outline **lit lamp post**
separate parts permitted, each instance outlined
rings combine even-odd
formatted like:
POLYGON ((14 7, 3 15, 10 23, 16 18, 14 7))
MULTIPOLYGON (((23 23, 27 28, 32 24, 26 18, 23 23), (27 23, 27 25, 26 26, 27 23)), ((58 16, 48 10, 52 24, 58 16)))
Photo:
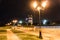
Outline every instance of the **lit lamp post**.
POLYGON ((38 4, 36 1, 33 3, 33 7, 36 8, 38 4))
POLYGON ((18 21, 16 20, 11 21, 14 23, 14 27, 15 25, 18 21))
MULTIPOLYGON (((40 10, 44 9, 46 6, 47 1, 42 2, 41 6, 40 7, 36 1, 33 3, 33 6, 36 10, 36 7, 39 13, 39 25, 41 24, 40 21, 40 13, 41 11, 40 10)), ((41 27, 41 25, 40 27, 39 34, 39 38, 42 39, 41 27)))
POLYGON ((40 6, 37 7, 37 9, 39 13, 39 23, 41 26, 40 19, 40 14, 42 13, 40 13, 42 9, 43 11, 47 4, 47 1, 43 1, 40 8, 40 6))
MULTIPOLYGON (((42 7, 37 7, 37 9, 39 13, 39 25, 41 25, 40 18, 40 14, 41 10, 40 12, 41 8, 42 7)), ((39 34, 39 38, 42 39, 44 39, 42 37, 41 26, 40 27, 39 34)))
POLYGON ((39 7, 37 7, 37 9, 39 13, 39 26, 40 24, 40 12, 41 8, 39 7))

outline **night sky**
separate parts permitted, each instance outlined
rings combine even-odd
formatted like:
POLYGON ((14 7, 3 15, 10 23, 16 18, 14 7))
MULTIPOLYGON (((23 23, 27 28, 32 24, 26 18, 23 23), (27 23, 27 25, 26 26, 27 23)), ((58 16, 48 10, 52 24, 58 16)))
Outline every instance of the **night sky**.
MULTIPOLYGON (((38 15, 39 14, 34 14, 34 11, 33 13, 32 8, 31 10, 29 5, 32 0, 0 0, 0 24, 4 24, 11 21, 11 20, 16 19, 21 20, 25 20, 25 18, 29 15, 35 15, 37 19, 38 15)), ((49 6, 44 12, 46 13, 42 14, 42 19, 46 18, 47 19, 52 20, 50 21, 55 21, 60 22, 60 0, 49 0, 49 6)), ((36 11, 35 13, 37 13, 36 11)))

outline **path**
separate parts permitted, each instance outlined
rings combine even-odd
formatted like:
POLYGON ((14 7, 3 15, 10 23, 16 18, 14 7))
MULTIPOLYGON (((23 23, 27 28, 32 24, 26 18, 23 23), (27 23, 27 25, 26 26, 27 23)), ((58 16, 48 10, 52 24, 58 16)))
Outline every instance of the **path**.
MULTIPOLYGON (((41 29, 42 33, 43 40, 60 40, 60 28, 43 28, 41 29)), ((28 31, 28 28, 19 28, 21 29, 16 29, 22 31, 26 33, 34 35, 39 36, 39 32, 38 31, 36 32, 32 31, 28 31)))
POLYGON ((7 40, 21 40, 9 29, 7 29, 7 40))

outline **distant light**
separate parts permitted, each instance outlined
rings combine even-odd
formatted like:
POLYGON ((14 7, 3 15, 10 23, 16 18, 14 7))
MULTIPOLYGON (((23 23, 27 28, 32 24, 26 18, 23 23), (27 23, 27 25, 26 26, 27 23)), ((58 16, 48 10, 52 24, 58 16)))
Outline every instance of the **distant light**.
POLYGON ((28 18, 24 19, 27 20, 28 20, 28 18))
POLYGON ((18 20, 14 20, 11 22, 16 23, 18 22, 18 20))
POLYGON ((7 23, 6 25, 11 25, 11 23, 7 23))
POLYGON ((24 22, 20 21, 18 22, 21 24, 24 22))
POLYGON ((43 20, 43 21, 44 26, 47 22, 47 20, 43 20))

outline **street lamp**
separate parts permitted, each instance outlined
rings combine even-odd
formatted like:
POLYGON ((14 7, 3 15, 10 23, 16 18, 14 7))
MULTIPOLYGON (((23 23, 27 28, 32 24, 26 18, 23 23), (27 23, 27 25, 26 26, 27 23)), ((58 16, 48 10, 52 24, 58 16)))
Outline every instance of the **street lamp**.
POLYGON ((37 4, 36 0, 33 4, 33 7, 36 8, 38 4, 37 4))
MULTIPOLYGON (((40 14, 41 10, 40 12, 41 8, 42 7, 37 7, 37 9, 39 13, 39 26, 40 24, 41 25, 40 18, 40 14)), ((42 39, 41 27, 41 26, 40 27, 39 34, 39 38, 42 39)))
POLYGON ((11 21, 14 23, 14 27, 15 25, 18 21, 16 20, 11 21))
POLYGON ((44 9, 45 8, 47 4, 48 1, 46 0, 47 1, 43 1, 41 5, 44 9))
MULTIPOLYGON (((30 3, 32 3, 31 6, 32 10, 34 14, 33 16, 33 20, 34 24, 38 21, 35 21, 35 18, 36 14, 35 16, 36 7, 38 6, 38 2, 36 0, 32 2, 30 3)), ((34 28, 35 28, 35 27, 34 26, 34 28)))
MULTIPOLYGON (((40 14, 42 13, 40 13, 42 9, 44 9, 46 6, 47 1, 43 1, 45 2, 42 2, 41 7, 37 7, 39 14, 39 26, 40 24, 41 25, 40 18, 40 14)), ((41 26, 40 26, 39 37, 40 38, 42 39, 41 27, 41 26)))
POLYGON ((47 4, 47 0, 45 2, 44 0, 41 4, 41 6, 37 6, 37 9, 39 13, 39 25, 40 23, 40 16, 41 12, 40 14, 41 10, 45 10, 43 9, 45 8, 47 4))
POLYGON ((37 7, 37 9, 39 13, 39 26, 40 24, 40 13, 41 7, 37 7))
MULTIPOLYGON (((33 6, 33 7, 37 9, 39 13, 39 25, 41 24, 40 21, 40 14, 42 13, 40 13, 42 9, 44 9, 45 8, 47 4, 47 0, 45 2, 44 0, 41 4, 41 6, 40 6, 35 2, 33 6)), ((41 27, 42 26, 40 26, 39 37, 41 40, 42 38, 41 27)))

